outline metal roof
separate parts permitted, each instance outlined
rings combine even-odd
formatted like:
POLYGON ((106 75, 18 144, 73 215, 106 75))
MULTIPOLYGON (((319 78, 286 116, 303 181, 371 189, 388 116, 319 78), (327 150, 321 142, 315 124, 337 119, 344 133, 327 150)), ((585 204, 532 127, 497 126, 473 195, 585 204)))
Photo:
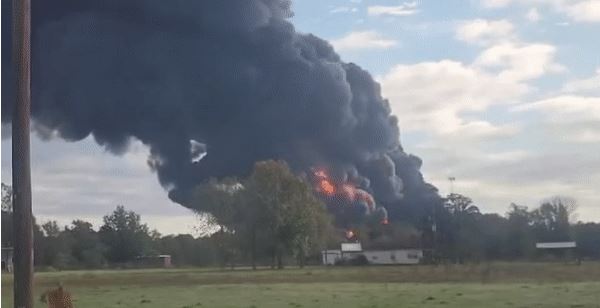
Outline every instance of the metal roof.
POLYGON ((536 243, 536 248, 541 249, 552 249, 571 248, 575 248, 576 246, 576 242, 544 242, 542 243, 536 243))
POLYGON ((357 252, 362 251, 362 247, 360 243, 342 243, 341 246, 341 251, 344 252, 357 252))

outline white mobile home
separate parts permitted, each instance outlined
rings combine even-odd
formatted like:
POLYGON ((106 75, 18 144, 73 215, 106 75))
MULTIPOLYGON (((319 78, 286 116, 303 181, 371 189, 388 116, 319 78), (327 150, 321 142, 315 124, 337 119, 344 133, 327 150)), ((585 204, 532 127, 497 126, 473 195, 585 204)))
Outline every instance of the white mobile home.
POLYGON ((423 251, 418 249, 399 249, 397 250, 386 250, 368 251, 364 251, 363 254, 366 258, 370 264, 418 264, 423 257, 423 251))
POLYGON ((352 260, 359 257, 364 256, 369 264, 383 265, 386 264, 403 264, 408 265, 420 263, 423 257, 423 251, 420 249, 407 249, 385 250, 370 250, 363 251, 359 243, 347 243, 346 245, 342 244, 343 245, 340 250, 326 250, 322 251, 322 265, 334 265, 342 261, 352 260))

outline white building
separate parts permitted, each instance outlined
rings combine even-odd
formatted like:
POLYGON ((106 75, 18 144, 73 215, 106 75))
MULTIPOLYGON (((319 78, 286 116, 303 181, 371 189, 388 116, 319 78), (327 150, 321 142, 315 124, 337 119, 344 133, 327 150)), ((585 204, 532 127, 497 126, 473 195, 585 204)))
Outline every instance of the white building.
POLYGON ((373 250, 363 251, 361 247, 360 243, 343 243, 340 250, 326 250, 322 251, 322 265, 334 265, 343 260, 350 260, 361 256, 365 257, 369 264, 376 264, 380 265, 389 264, 403 264, 408 265, 415 264, 419 264, 423 257, 423 251, 420 249, 407 249, 385 250, 373 250))
POLYGON ((341 251, 339 250, 325 250, 323 251, 322 252, 322 264, 325 265, 334 265, 339 261, 341 260, 341 251))
POLYGON ((423 251, 419 249, 399 249, 395 250, 385 250, 363 251, 363 254, 366 258, 370 264, 419 264, 423 256, 423 251))

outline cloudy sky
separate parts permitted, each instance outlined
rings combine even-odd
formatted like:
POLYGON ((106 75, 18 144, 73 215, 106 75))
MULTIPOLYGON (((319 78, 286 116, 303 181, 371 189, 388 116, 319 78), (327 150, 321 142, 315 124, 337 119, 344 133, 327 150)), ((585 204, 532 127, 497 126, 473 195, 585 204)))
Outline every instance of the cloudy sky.
MULTIPOLYGON (((455 176, 454 191, 472 197, 483 212, 505 213, 510 202, 536 207, 542 199, 555 195, 567 195, 579 200, 578 219, 586 221, 600 221, 600 42, 600 0, 435 0, 410 2, 375 0, 304 0, 295 2, 293 21, 299 32, 313 33, 330 41, 346 62, 354 62, 368 69, 381 82, 383 92, 399 119, 404 149, 423 158, 425 176, 445 194, 450 191, 449 176, 455 176)), ((171 202, 146 164, 148 150, 140 144, 133 144, 125 155, 117 157, 96 146, 91 138, 77 143, 68 143, 58 140, 44 141, 32 136, 32 166, 34 213, 40 222, 53 219, 65 224, 75 218, 83 218, 100 225, 102 216, 121 204, 141 214, 144 222, 164 233, 193 232, 199 220, 186 209, 171 202)), ((10 139, 2 138, 2 182, 10 183, 10 139)))

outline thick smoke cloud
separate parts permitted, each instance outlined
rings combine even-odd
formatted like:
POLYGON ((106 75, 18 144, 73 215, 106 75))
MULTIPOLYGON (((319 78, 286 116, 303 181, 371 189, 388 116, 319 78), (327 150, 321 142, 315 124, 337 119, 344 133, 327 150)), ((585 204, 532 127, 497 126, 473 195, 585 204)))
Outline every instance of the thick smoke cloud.
MULTIPOLYGON (((404 153, 400 145, 397 119, 391 113, 388 102, 381 97, 379 86, 366 71, 354 64, 342 62, 329 43, 313 35, 298 33, 287 19, 292 15, 290 2, 278 0, 221 0, 217 1, 157 0, 105 0, 101 1, 63 0, 33 0, 32 114, 37 131, 42 135, 76 141, 92 135, 97 142, 116 154, 126 151, 128 142, 135 137, 150 148, 149 164, 174 201, 186 205, 186 196, 194 186, 210 177, 247 175, 256 161, 268 159, 285 159, 297 171, 307 171, 313 166, 325 166, 341 177, 354 177, 388 207, 403 207, 409 199, 413 206, 437 196, 436 189, 425 183, 419 171, 421 161, 404 153)), ((2 122, 10 122, 12 103, 9 48, 10 44, 10 1, 3 0, 2 122)))

